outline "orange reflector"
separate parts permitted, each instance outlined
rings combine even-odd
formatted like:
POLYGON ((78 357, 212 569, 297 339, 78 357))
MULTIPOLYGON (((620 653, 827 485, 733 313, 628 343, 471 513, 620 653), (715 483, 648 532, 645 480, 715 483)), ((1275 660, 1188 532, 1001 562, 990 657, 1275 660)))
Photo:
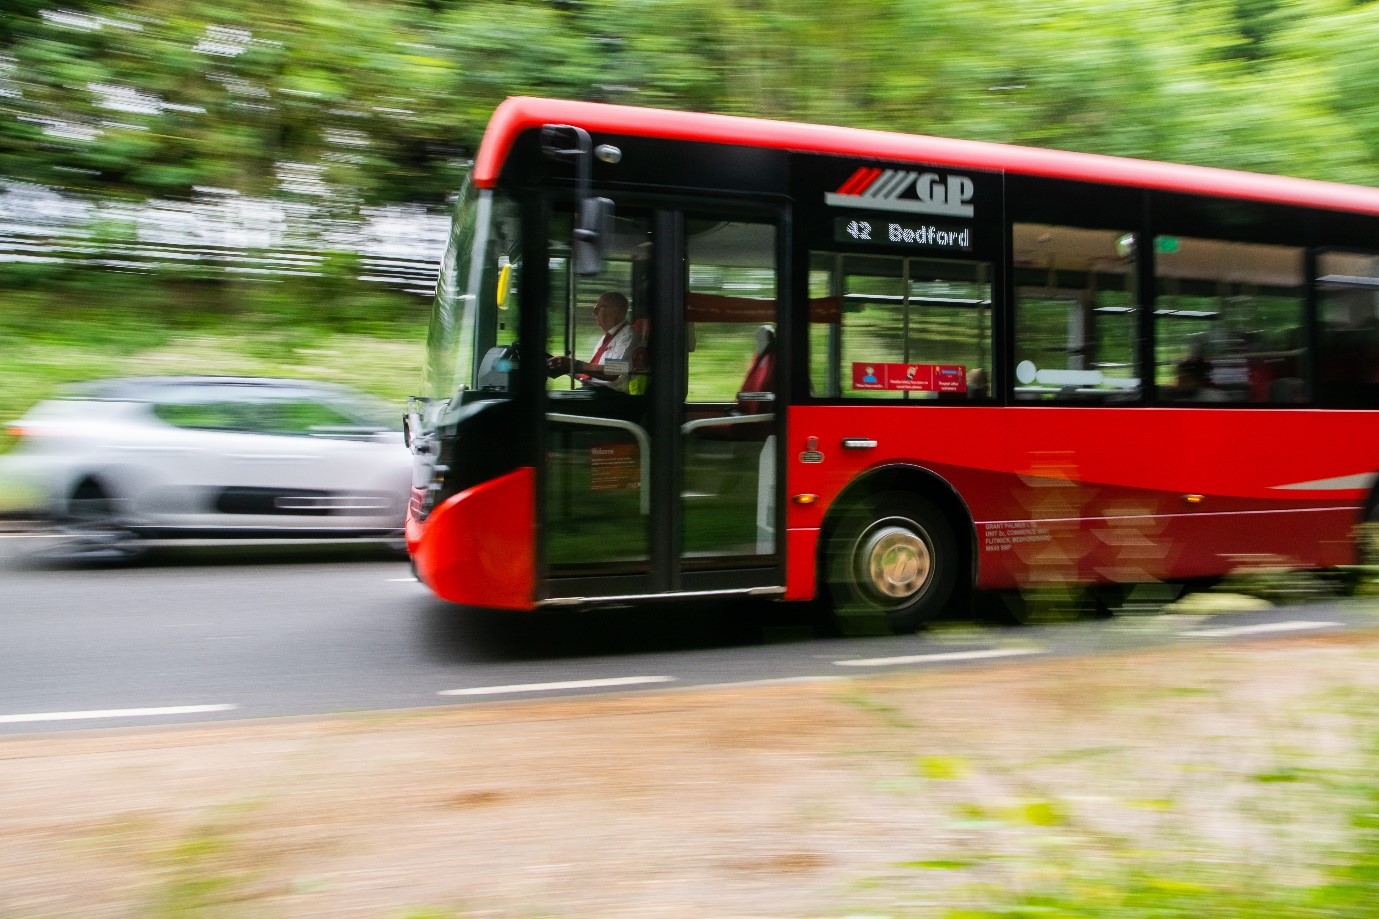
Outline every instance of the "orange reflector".
POLYGON ((1204 496, 1199 494, 1186 494, 1184 497, 1185 502, 1189 504, 1201 504, 1204 500, 1204 496))
POLYGON ((25 429, 17 426, 10 426, 5 429, 5 433, 9 436, 17 438, 23 438, 27 433, 25 429))
POLYGON ((809 505, 817 502, 818 496, 814 494, 801 494, 793 496, 792 500, 797 504, 804 505, 809 505))

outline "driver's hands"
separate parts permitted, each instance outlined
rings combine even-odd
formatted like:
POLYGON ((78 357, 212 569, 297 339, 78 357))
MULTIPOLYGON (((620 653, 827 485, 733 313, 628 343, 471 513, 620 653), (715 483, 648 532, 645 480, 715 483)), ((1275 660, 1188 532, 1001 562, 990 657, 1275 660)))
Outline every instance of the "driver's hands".
POLYGON ((549 356, 546 361, 548 376, 555 377, 571 373, 572 369, 572 362, 569 357, 562 355, 549 356))

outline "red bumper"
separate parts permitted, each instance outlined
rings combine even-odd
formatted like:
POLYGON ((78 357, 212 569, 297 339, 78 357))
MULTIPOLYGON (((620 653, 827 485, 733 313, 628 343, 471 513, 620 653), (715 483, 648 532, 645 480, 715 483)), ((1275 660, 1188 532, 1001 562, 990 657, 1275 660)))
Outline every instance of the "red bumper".
POLYGON ((407 545, 419 577, 439 598, 470 606, 530 611, 535 606, 535 559, 534 470, 526 467, 457 494, 437 506, 423 523, 409 516, 406 526, 407 545))

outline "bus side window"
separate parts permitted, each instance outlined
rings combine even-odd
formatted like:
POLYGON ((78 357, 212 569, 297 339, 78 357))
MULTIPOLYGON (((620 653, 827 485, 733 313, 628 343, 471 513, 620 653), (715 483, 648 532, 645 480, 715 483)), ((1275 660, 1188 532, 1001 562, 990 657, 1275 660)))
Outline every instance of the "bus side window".
POLYGON ((809 361, 811 390, 815 396, 879 400, 964 403, 989 397, 983 373, 976 375, 981 386, 974 394, 969 376, 975 369, 992 367, 992 264, 984 261, 879 255, 857 255, 816 252, 811 255, 809 282, 809 361))
POLYGON ((1319 255, 1317 342, 1317 399, 1320 404, 1338 407, 1379 408, 1379 255, 1366 253, 1328 252, 1319 255))
POLYGON ((1133 234, 1128 231, 1017 223, 1013 229, 1016 298, 1015 311, 1015 396, 1017 401, 1096 404, 1136 401, 1142 392, 1138 353, 1140 308, 1137 302, 1133 234))
POLYGON ((1308 370, 1298 331, 1304 320, 1303 250, 1299 247, 1173 236, 1155 239, 1156 297, 1154 319, 1160 397, 1166 401, 1249 404, 1294 403, 1304 400, 1308 370))

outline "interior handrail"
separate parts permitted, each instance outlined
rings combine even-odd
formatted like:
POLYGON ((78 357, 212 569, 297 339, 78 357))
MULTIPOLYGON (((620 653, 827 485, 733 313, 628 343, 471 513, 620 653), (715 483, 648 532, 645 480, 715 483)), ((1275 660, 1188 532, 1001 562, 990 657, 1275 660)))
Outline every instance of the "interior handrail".
POLYGON ((697 419, 684 423, 681 427, 682 435, 692 433, 701 428, 717 426, 728 426, 755 422, 757 423, 774 421, 774 413, 763 413, 760 414, 697 419))

